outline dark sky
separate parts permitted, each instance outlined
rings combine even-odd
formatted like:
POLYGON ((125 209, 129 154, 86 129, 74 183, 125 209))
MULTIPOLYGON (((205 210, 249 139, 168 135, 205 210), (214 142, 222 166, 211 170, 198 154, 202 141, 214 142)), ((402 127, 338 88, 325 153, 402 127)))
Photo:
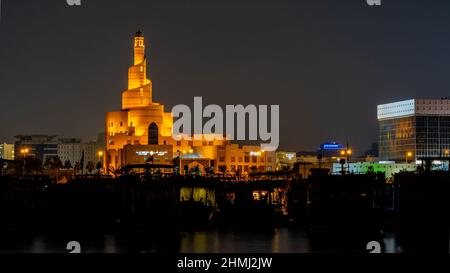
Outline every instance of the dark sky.
POLYGON ((364 152, 377 138, 376 104, 411 98, 438 98, 450 95, 450 0, 383 0, 383 7, 369 7, 364 0, 308 0, 216 1, 82 0, 82 7, 68 7, 65 0, 2 0, 2 16, 0 26, 0 141, 12 142, 15 134, 52 133, 67 137, 80 137, 90 141, 103 129, 105 112, 119 109, 121 92, 126 88, 127 70, 132 61, 132 37, 138 25, 142 25, 147 41, 147 51, 150 61, 150 75, 154 84, 154 99, 165 104, 168 111, 176 104, 193 104, 193 96, 203 96, 206 104, 279 104, 281 108, 281 148, 291 150, 313 150, 322 142, 333 140, 344 142, 348 139, 357 152, 364 152))

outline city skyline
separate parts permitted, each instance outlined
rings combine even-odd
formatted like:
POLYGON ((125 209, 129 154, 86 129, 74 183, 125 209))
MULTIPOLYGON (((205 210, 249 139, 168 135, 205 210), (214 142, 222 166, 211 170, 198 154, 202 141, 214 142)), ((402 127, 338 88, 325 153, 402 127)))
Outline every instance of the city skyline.
MULTIPOLYGON (((312 255, 447 254, 450 250, 450 76, 450 1, 403 0, 97 0, 0 0, 0 253, 9 254, 114 254, 114 263, 120 260, 120 254, 138 255, 149 268, 165 268, 180 271, 281 271, 281 266, 298 270, 305 267, 301 257, 312 255)), ((122 268, 131 268, 127 261, 122 268)))
POLYGON ((114 1, 83 2, 82 7, 68 7, 64 1, 48 1, 37 3, 23 1, 3 1, 3 14, 0 28, 0 76, 2 98, 0 105, 5 113, 12 113, 0 117, 4 129, 0 131, 0 140, 12 143, 15 135, 40 133, 55 134, 65 137, 81 137, 86 140, 94 139, 103 129, 104 113, 118 107, 120 93, 126 86, 125 68, 131 62, 127 53, 132 47, 129 41, 139 25, 143 28, 150 45, 146 52, 150 63, 150 77, 154 84, 156 100, 165 103, 168 109, 178 104, 189 104, 196 95, 202 95, 208 104, 280 104, 280 150, 314 150, 324 141, 350 142, 357 153, 364 153, 377 138, 376 105, 404 99, 429 97, 434 98, 446 97, 446 87, 450 85, 446 75, 450 61, 445 54, 449 41, 444 28, 450 23, 442 6, 418 1, 387 3, 379 8, 368 7, 363 1, 349 1, 345 3, 302 1, 293 5, 289 2, 256 4, 251 1, 239 5, 222 3, 211 4, 201 1, 190 3, 164 4, 160 2, 131 1, 127 6, 114 1), (30 116, 38 119, 31 122, 30 116))

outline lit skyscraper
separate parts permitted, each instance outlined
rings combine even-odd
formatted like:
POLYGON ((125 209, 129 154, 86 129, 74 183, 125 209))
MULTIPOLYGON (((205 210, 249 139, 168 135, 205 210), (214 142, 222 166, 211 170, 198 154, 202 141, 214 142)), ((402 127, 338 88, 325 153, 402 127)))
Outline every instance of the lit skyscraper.
POLYGON ((379 136, 379 151, 381 160, 394 161, 409 161, 426 158, 437 158, 450 156, 450 99, 412 99, 409 100, 391 103, 378 106, 379 136))

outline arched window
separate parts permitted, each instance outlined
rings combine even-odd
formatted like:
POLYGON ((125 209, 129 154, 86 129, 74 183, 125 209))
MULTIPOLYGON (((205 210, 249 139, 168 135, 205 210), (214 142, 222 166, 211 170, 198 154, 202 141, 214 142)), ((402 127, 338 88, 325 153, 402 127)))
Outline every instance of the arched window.
POLYGON ((158 127, 156 123, 151 123, 148 129, 148 144, 151 145, 158 145, 159 143, 158 139, 159 137, 159 131, 158 127))

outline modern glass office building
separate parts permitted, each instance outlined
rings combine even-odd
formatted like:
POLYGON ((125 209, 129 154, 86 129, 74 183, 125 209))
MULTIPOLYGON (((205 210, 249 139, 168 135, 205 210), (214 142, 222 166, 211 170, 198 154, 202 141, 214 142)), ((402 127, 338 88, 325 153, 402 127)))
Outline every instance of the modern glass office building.
POLYGON ((391 103, 378 106, 379 136, 379 155, 381 160, 401 162, 418 160, 424 158, 433 158, 450 157, 450 99, 441 99, 437 100, 423 99, 413 99, 404 101, 391 103))

